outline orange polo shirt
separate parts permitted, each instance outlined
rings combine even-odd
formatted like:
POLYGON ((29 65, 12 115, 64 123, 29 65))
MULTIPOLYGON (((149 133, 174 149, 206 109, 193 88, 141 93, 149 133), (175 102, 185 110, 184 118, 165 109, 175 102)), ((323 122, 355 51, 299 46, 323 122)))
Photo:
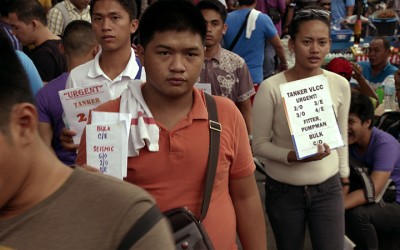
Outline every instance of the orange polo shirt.
MULTIPOLYGON (((209 148, 209 137, 208 116, 203 92, 194 88, 194 100, 192 108, 188 115, 183 119, 171 130, 167 131, 162 124, 156 123, 160 129, 159 152, 151 152, 144 148, 140 150, 138 157, 128 157, 128 174, 126 181, 133 183, 147 190, 156 200, 158 205, 162 211, 185 206, 189 208, 195 215, 199 217, 202 199, 209 148)), ((219 158, 211 201, 207 215, 203 223, 216 249, 236 249, 236 219, 235 212, 229 192, 229 180, 246 177, 253 173, 255 168, 250 147, 246 128, 242 115, 231 100, 223 97, 214 96, 217 106, 219 121, 222 125, 219 158)), ((99 106, 95 111, 114 112, 119 112, 120 98, 99 106)), ((76 162, 80 164, 86 163, 86 138, 84 133, 82 137, 76 162)))

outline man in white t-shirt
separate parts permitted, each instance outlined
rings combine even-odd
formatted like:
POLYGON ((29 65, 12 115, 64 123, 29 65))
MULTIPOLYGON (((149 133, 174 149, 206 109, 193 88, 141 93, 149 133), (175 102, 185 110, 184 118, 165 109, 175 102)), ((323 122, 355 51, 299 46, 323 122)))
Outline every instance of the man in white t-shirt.
MULTIPOLYGON (((136 17, 137 12, 134 0, 126 1, 122 5, 122 0, 93 0, 90 5, 90 12, 92 20, 92 26, 97 40, 101 46, 101 50, 94 59, 72 70, 67 81, 66 88, 74 88, 96 83, 106 83, 109 89, 112 100, 118 97, 126 87, 130 80, 139 79, 141 74, 141 67, 136 58, 134 51, 131 47, 131 43, 130 36, 136 31, 138 24, 136 17)), ((65 149, 76 150, 79 145, 73 144, 72 136, 76 135, 76 132, 65 128, 62 132, 60 139, 65 149)))

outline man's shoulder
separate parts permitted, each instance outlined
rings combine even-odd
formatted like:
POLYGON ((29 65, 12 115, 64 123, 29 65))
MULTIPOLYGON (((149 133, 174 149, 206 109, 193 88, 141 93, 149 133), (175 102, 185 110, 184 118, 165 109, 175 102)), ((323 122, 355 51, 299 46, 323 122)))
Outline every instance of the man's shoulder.
POLYGON ((57 94, 58 96, 58 91, 65 89, 65 87, 69 74, 67 71, 56 78, 52 80, 46 84, 38 91, 38 95, 50 94, 51 95, 57 94))
POLYGON ((81 82, 84 80, 90 80, 90 78, 88 78, 88 73, 89 71, 95 63, 94 59, 93 59, 89 61, 72 69, 70 73, 70 77, 69 77, 75 87, 83 85, 85 85, 81 82))
MULTIPOLYGON (((237 54, 233 52, 223 48, 221 48, 221 57, 224 57, 230 59, 228 60, 236 61, 240 63, 244 63, 245 62, 243 58, 237 54)), ((222 60, 222 63, 226 61, 222 60)))

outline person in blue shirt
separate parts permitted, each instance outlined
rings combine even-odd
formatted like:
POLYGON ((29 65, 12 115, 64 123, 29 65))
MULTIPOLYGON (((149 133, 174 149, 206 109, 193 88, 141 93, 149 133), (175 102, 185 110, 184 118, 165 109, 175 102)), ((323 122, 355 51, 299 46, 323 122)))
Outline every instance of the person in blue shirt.
POLYGON ((31 59, 24 53, 22 51, 16 50, 16 53, 21 63, 29 81, 30 86, 33 94, 36 95, 36 94, 43 85, 43 83, 38 72, 38 71, 35 66, 31 59))
POLYGON ((371 84, 377 86, 379 86, 374 84, 382 83, 387 76, 392 75, 398 70, 398 68, 389 63, 390 51, 390 43, 387 38, 383 37, 377 37, 371 41, 369 50, 368 55, 369 61, 360 62, 358 63, 362 69, 362 74, 365 79, 371 84))
POLYGON ((354 6, 355 4, 355 0, 331 0, 331 22, 340 21, 341 19, 345 19, 348 15, 349 16, 353 15, 354 6))

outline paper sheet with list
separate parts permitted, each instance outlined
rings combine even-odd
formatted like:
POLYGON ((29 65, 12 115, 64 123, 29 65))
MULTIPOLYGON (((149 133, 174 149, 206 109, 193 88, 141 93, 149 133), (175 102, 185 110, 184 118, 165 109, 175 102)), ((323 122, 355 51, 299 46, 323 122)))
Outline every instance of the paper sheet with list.
POLYGON ((92 114, 92 123, 86 126, 86 136, 87 164, 97 168, 103 173, 122 179, 127 176, 128 141, 131 122, 131 114, 122 113, 100 112, 93 111, 92 114))
POLYGON ((325 143, 332 149, 340 147, 344 145, 339 129, 332 101, 326 76, 319 75, 308 78, 279 85, 280 89, 286 116, 290 130, 296 153, 298 159, 302 159, 318 153, 318 149, 317 145, 325 143))

